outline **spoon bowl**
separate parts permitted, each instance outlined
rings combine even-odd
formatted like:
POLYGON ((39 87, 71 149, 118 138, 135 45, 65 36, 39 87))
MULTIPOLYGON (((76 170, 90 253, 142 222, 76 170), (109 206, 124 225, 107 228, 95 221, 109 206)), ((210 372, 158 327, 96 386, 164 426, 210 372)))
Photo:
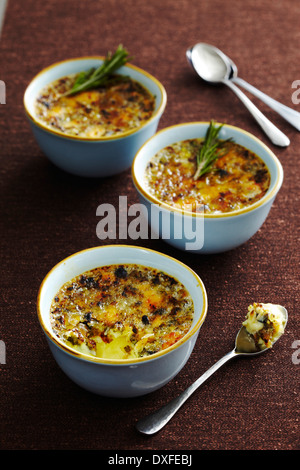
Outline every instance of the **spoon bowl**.
POLYGON ((229 79, 231 74, 231 65, 224 54, 216 48, 203 43, 199 43, 187 50, 186 53, 187 58, 191 65, 199 76, 208 83, 215 84, 222 84, 224 79, 225 80, 229 79))
POLYGON ((272 142, 276 145, 284 148, 290 144, 289 138, 276 127, 251 101, 233 82, 232 77, 237 69, 235 65, 228 58, 222 51, 215 47, 205 43, 198 43, 186 51, 186 56, 196 73, 206 82, 212 84, 225 84, 233 91, 242 102, 272 142))
MULTIPOLYGON (((259 348, 254 340, 253 336, 249 334, 244 326, 242 326, 237 334, 235 341, 235 346, 233 350, 225 355, 183 392, 177 397, 155 412, 143 418, 136 424, 136 428, 140 433, 148 435, 154 434, 164 427, 184 403, 192 394, 196 390, 215 372, 228 361, 234 357, 243 356, 251 357, 262 353, 271 348, 270 347, 263 349, 259 348)), ((288 318, 287 310, 282 305, 276 305, 275 307, 281 310, 284 318, 285 318, 284 327, 286 326, 288 318)), ((279 337, 271 344, 273 345, 279 338, 279 337)))

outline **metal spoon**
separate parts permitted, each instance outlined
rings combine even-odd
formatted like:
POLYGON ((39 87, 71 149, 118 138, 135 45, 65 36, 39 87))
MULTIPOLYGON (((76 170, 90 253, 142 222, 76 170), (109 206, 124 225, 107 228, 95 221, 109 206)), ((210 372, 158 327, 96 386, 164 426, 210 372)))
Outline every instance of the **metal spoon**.
POLYGON ((233 61, 229 57, 224 54, 231 68, 230 80, 238 85, 239 85, 251 93, 262 101, 275 111, 299 131, 300 131, 300 113, 297 111, 277 101, 259 90, 241 78, 238 77, 238 71, 237 67, 233 61))
MULTIPOLYGON (((164 406, 157 411, 149 415, 137 422, 136 428, 140 433, 148 435, 154 434, 164 427, 184 403, 192 394, 202 384, 215 372, 228 361, 234 357, 243 356, 252 356, 260 354, 268 349, 258 349, 254 343, 253 336, 248 334, 246 329, 243 325, 236 336, 235 344, 235 348, 218 361, 180 395, 164 406)), ((287 310, 283 307, 278 305, 277 307, 281 309, 286 319, 285 326, 287 322, 288 316, 287 310)))
POLYGON ((205 81, 209 83, 216 84, 222 83, 228 86, 239 98, 255 119, 272 142, 276 145, 282 147, 287 147, 290 143, 289 138, 283 133, 269 120, 233 82, 230 78, 232 74, 232 68, 226 57, 221 51, 214 47, 204 43, 198 43, 186 51, 186 55, 188 60, 198 75, 205 81))

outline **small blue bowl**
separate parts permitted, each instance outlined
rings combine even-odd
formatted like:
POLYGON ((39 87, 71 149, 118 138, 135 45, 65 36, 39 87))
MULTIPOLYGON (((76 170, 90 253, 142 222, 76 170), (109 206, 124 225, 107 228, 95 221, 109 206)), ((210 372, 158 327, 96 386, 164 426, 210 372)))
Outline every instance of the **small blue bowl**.
POLYGON ((195 254, 213 254, 232 250, 246 242, 258 231, 265 221, 283 182, 283 169, 281 163, 272 151, 261 141, 253 135, 244 130, 228 124, 224 124, 220 133, 220 139, 232 138, 237 143, 257 154, 264 162, 270 171, 271 179, 270 187, 264 196, 258 201, 247 207, 224 213, 206 213, 202 211, 198 213, 185 211, 160 201, 152 195, 147 186, 145 179, 145 170, 152 157, 163 148, 176 142, 188 139, 204 138, 210 122, 191 122, 172 126, 161 130, 149 139, 139 150, 132 163, 132 177, 143 208, 151 226, 152 234, 163 239, 171 245, 181 250, 191 252, 195 254))
POLYGON ((130 168, 134 157, 139 148, 151 137, 155 134, 160 119, 165 109, 167 98, 165 89, 159 81, 144 70, 130 64, 123 66, 118 70, 119 74, 128 76, 142 84, 155 98, 156 103, 153 115, 144 125, 136 129, 118 136, 113 136, 98 138, 85 138, 74 136, 69 136, 59 131, 50 129, 36 118, 34 109, 35 99, 42 88, 53 81, 61 77, 94 67, 99 67, 103 61, 105 57, 82 57, 63 61, 52 65, 44 69, 32 79, 24 94, 24 108, 34 135, 41 149, 51 162, 63 170, 75 175, 87 177, 105 177, 120 173, 130 168))
POLYGON ((145 395, 161 388, 176 376, 189 360, 202 326, 206 318, 208 306, 206 289, 202 281, 196 273, 183 263, 167 255, 141 247, 126 245, 106 245, 87 249, 71 255, 60 262, 50 270, 42 282, 38 293, 37 306, 38 318, 51 352, 58 365, 71 380, 81 387, 93 393, 104 396, 120 398, 127 398, 145 395), (68 346, 59 338, 55 334, 51 325, 50 310, 52 300, 63 284, 78 275, 86 271, 100 266, 111 265, 118 263, 133 263, 158 269, 174 277, 183 284, 193 299, 194 307, 194 318, 190 330, 178 341, 174 344, 149 356, 132 359, 113 359, 97 357, 83 353, 68 346))

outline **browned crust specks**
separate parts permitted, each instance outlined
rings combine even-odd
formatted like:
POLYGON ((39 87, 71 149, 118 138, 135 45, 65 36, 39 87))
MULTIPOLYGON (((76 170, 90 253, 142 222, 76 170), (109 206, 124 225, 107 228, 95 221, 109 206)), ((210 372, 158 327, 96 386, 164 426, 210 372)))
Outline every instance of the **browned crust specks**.
POLYGON ((270 184, 270 173, 263 161, 254 153, 242 146, 233 142, 228 142, 224 144, 226 151, 224 155, 215 161, 210 171, 195 181, 194 176, 196 169, 196 156, 202 143, 203 139, 192 139, 175 143, 163 149, 154 156, 149 163, 145 174, 145 178, 148 191, 160 201, 172 206, 182 209, 195 211, 196 204, 203 207, 206 213, 222 213, 229 212, 247 207, 259 200, 266 194, 270 184))
POLYGON ((105 354, 120 358, 142 357, 153 354, 172 345, 184 336, 190 328, 193 320, 193 301, 184 286, 174 278, 158 270, 134 264, 116 265, 100 267, 78 276, 65 284, 56 295, 51 306, 51 323, 56 336, 70 345, 90 354, 100 357, 105 354))

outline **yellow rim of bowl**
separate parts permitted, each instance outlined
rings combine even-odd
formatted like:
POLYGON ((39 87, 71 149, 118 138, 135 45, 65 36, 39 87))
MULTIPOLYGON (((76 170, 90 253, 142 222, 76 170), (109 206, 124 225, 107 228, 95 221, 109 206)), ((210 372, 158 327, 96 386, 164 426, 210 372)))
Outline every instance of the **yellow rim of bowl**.
POLYGON ((127 67, 136 71, 145 76, 156 84, 160 90, 161 94, 161 102, 158 108, 148 120, 142 125, 136 128, 118 135, 116 136, 110 136, 99 138, 72 136, 59 131, 52 129, 37 119, 29 110, 26 104, 26 94, 29 88, 35 80, 52 69, 65 63, 92 59, 103 60, 106 58, 102 56, 87 56, 70 59, 67 59, 53 64, 43 69, 37 74, 35 75, 26 88, 23 98, 23 104, 28 118, 38 127, 52 134, 71 140, 75 140, 93 142, 97 142, 121 139, 139 131, 141 129, 146 126, 160 114, 162 114, 166 106, 167 100, 166 90, 165 89, 161 82, 149 73, 138 67, 129 63, 126 64, 122 67, 127 67))
POLYGON ((77 252, 67 257, 55 265, 48 273, 43 280, 38 291, 37 302, 37 312, 39 321, 43 330, 47 337, 61 349, 75 357, 92 362, 104 364, 124 365, 143 362, 153 360, 174 350, 190 339, 201 327, 206 317, 208 306, 208 302, 206 290, 203 282, 199 276, 188 266, 180 261, 170 256, 152 249, 130 245, 121 245, 108 245, 90 248, 77 252), (197 322, 192 329, 187 332, 186 335, 177 342, 171 346, 150 356, 130 359, 109 359, 91 356, 90 355, 81 353, 75 350, 61 342, 55 337, 53 331, 46 326, 44 322, 40 304, 41 300, 42 291, 47 280, 57 268, 68 260, 83 253, 95 250, 104 250, 111 247, 116 248, 116 247, 147 251, 148 252, 157 254, 170 260, 183 267, 193 275, 202 291, 203 303, 202 311, 197 322))
MULTIPOLYGON (((237 216, 252 211, 265 203, 273 197, 280 189, 283 179, 283 170, 281 164, 275 154, 259 139, 249 132, 235 126, 228 124, 224 124, 224 127, 236 130, 251 138, 266 150, 275 162, 277 169, 276 181, 272 190, 267 192, 261 199, 250 206, 230 212, 218 214, 210 214, 196 213, 171 206, 161 201, 146 191, 138 181, 135 172, 135 166, 140 154, 145 146, 151 141, 157 138, 161 134, 175 128, 186 126, 201 124, 209 125, 209 122, 203 121, 198 121, 194 122, 190 122, 178 124, 162 129, 153 136, 148 139, 140 148, 133 159, 132 168, 132 175, 133 181, 137 189, 148 201, 169 211, 179 213, 183 215, 188 215, 194 217, 217 218, 230 217, 237 216)), ((220 125, 222 123, 216 123, 216 125, 220 125)), ((148 162, 152 157, 150 155, 148 162)))

